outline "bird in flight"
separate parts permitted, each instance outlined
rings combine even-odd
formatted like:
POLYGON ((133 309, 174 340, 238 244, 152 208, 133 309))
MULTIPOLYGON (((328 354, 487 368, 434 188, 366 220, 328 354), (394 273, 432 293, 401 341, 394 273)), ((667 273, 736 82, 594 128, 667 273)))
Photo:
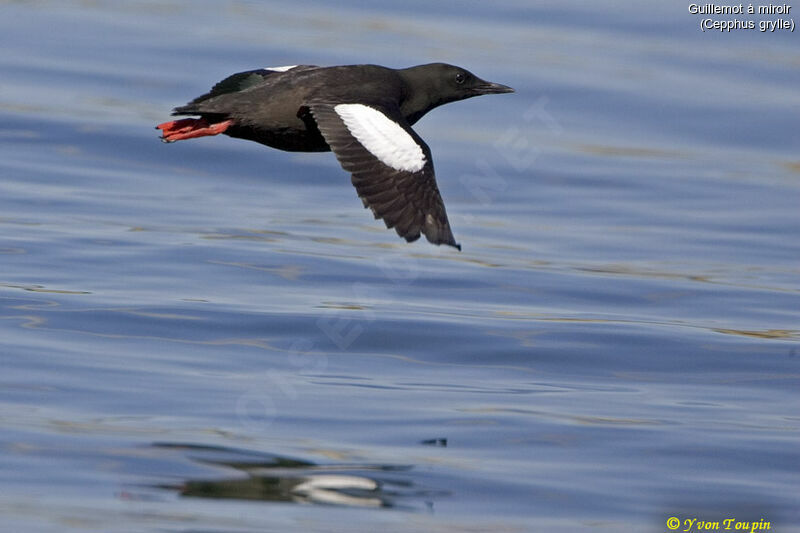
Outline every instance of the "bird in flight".
POLYGON ((265 68, 236 73, 217 83, 209 92, 174 110, 173 116, 198 116, 158 124, 163 142, 169 142, 221 134, 254 141, 280 150, 304 152, 333 151, 343 168, 352 175, 352 182, 365 206, 408 242, 415 241, 423 233, 429 242, 461 248, 454 238, 436 181, 430 148, 411 126, 432 109, 447 103, 481 95, 515 92, 510 87, 482 80, 463 68, 442 63, 433 63, 402 69, 393 69, 376 65, 357 65, 326 67, 300 65, 265 68))

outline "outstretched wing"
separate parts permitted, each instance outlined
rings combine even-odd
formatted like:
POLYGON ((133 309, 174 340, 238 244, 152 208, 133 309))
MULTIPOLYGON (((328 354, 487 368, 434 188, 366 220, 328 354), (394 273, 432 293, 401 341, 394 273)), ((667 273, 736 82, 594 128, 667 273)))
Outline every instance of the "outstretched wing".
POLYGON ((381 104, 312 102, 308 107, 320 131, 344 169, 352 174, 352 182, 365 206, 372 210, 376 218, 382 218, 388 228, 394 228, 398 234, 409 242, 418 239, 422 232, 431 243, 448 245, 461 249, 454 239, 436 181, 430 150, 423 140, 413 131, 395 104, 381 104))

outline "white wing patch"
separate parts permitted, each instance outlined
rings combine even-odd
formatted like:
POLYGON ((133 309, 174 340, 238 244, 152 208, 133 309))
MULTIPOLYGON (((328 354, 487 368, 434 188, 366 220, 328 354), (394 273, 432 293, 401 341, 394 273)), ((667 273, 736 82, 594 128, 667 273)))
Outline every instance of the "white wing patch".
POLYGON ((289 66, 270 67, 266 67, 263 69, 277 72, 285 72, 292 69, 293 68, 297 67, 299 65, 287 65, 289 66))
POLYGON ((361 104, 337 104, 334 109, 350 132, 358 141, 365 148, 383 163, 392 168, 402 171, 417 172, 424 167, 426 159, 421 146, 398 124, 374 108, 361 104))

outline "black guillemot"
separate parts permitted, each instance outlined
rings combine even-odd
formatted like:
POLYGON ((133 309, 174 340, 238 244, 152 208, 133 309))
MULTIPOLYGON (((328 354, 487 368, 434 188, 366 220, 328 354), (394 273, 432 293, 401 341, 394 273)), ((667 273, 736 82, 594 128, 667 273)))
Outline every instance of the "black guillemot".
POLYGON ((281 150, 302 152, 333 151, 344 169, 352 174, 352 182, 366 207, 409 242, 418 239, 422 232, 431 243, 462 248, 454 239, 436 182, 430 149, 411 126, 429 111, 443 104, 480 95, 513 92, 510 87, 482 80, 463 68, 441 63, 434 63, 397 70, 375 65, 358 65, 327 67, 300 65, 258 69, 234 74, 216 84, 209 92, 174 110, 172 115, 195 115, 201 117, 175 120, 158 125, 164 143, 223 133, 232 137, 247 139, 281 150))

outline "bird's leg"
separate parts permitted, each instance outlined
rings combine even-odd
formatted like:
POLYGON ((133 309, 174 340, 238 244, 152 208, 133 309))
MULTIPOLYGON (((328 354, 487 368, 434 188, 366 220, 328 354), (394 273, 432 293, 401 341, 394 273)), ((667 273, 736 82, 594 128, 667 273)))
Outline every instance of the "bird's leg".
POLYGON ((204 119, 188 118, 159 124, 156 129, 162 130, 162 142, 169 142, 206 136, 211 136, 220 134, 227 130, 234 122, 233 120, 228 120, 221 122, 210 124, 204 119))

